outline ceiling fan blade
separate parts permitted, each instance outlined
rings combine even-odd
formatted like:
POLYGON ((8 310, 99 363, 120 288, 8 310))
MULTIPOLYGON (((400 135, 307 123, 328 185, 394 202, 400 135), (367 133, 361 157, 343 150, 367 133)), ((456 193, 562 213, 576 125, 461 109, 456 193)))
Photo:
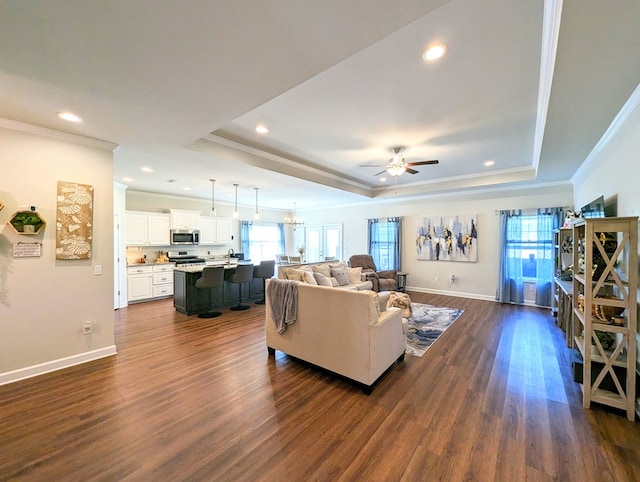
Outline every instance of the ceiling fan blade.
POLYGON ((426 165, 437 164, 440 162, 437 160, 426 160, 428 161, 424 161, 410 162, 406 164, 409 166, 413 166, 426 165))
POLYGON ((405 172, 412 174, 416 174, 419 172, 416 170, 412 169, 408 167, 405 170, 405 172))
POLYGON ((357 167, 382 167, 386 166, 386 164, 361 164, 357 167))
POLYGON ((380 172, 376 174, 374 174, 374 176, 378 176, 386 172, 386 168, 385 170, 383 170, 380 172))

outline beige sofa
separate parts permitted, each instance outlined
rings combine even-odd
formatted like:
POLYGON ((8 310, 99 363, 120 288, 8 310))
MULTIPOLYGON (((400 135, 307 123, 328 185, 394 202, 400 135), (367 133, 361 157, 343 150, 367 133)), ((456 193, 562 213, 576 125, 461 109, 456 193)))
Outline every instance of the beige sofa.
POLYGON ((362 272, 362 268, 352 268, 348 266, 346 262, 342 262, 324 263, 320 263, 298 264, 278 267, 278 278, 297 281, 315 286, 320 285, 328 286, 344 290, 354 290, 359 291, 368 290, 372 290, 373 284, 362 272))
POLYGON ((400 308, 384 308, 385 301, 379 303, 377 293, 370 291, 338 290, 333 288, 297 283, 297 318, 282 334, 278 334, 271 312, 271 299, 267 295, 266 304, 266 345, 271 355, 277 350, 358 382, 365 393, 369 393, 377 379, 397 361, 404 359, 405 344, 400 308), (381 312, 380 304, 384 305, 381 312))

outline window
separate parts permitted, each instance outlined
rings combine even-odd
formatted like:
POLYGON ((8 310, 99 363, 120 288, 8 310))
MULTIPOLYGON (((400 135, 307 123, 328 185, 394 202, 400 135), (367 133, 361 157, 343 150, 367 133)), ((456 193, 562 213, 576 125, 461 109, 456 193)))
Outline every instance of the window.
POLYGON ((241 241, 243 252, 245 252, 245 258, 251 259, 254 264, 258 264, 261 260, 276 260, 276 254, 283 253, 285 248, 284 241, 284 230, 282 224, 252 223, 244 221, 241 227, 241 241))
POLYGON ((553 230, 558 228, 562 213, 560 208, 550 208, 540 209, 535 213, 529 213, 501 211, 501 219, 500 244, 503 250, 500 260, 500 268, 497 299, 506 302, 523 303, 523 281, 535 287, 536 304, 543 306, 550 306, 550 289, 553 272, 553 230))
POLYGON ((512 260, 514 269, 519 270, 516 277, 529 278, 534 280, 537 278, 538 270, 547 271, 549 266, 552 268, 552 256, 553 252, 552 247, 552 231, 540 231, 537 215, 522 215, 522 216, 510 218, 507 243, 507 257, 512 260))
POLYGON ((400 270, 401 228, 401 218, 385 218, 381 219, 369 219, 369 254, 371 255, 378 270, 400 270))

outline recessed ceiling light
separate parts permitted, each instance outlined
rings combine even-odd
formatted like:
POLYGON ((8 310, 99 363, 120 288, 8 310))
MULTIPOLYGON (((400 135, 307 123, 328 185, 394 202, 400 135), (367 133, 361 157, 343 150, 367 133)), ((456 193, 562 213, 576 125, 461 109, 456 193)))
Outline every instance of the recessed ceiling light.
POLYGON ((141 168, 141 171, 149 173, 153 172, 153 169, 149 167, 145 166, 141 168))
POLYGON ((269 130, 266 126, 262 125, 258 125, 257 127, 256 125, 255 131, 260 134, 266 134, 270 131, 269 130))
POLYGON ((386 177, 382 177, 378 179, 380 180, 378 181, 382 182, 386 182, 387 178, 386 177))
POLYGON ((424 51, 422 56, 423 60, 428 61, 432 61, 437 59, 441 57, 445 54, 447 50, 447 46, 442 43, 437 43, 430 46, 424 51))
POLYGON ((186 191, 188 191, 192 189, 190 187, 186 187, 186 186, 182 188, 186 191))
POLYGON ((123 180, 125 182, 133 182, 133 179, 129 177, 124 177, 123 180))
POLYGON ((64 111, 65 112, 61 112, 57 113, 57 116, 61 119, 71 122, 78 123, 82 122, 82 119, 76 115, 70 112, 64 111))
POLYGON ((492 160, 488 160, 483 163, 483 164, 485 167, 489 167, 494 165, 495 163, 496 162, 492 160))

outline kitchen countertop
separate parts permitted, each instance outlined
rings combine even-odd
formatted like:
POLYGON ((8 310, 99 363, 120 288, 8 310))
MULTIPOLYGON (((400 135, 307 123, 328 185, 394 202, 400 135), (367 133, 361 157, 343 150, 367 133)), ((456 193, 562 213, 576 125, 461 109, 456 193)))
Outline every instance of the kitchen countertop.
POLYGON ((150 261, 151 262, 139 263, 127 263, 127 267, 136 267, 145 266, 164 265, 175 265, 175 263, 173 262, 166 262, 162 263, 150 261))
POLYGON ((238 263, 227 264, 211 265, 204 266, 200 265, 199 266, 187 265, 178 266, 174 269, 177 271, 189 272, 190 273, 201 272, 204 268, 214 266, 222 266, 226 269, 235 269, 239 265, 254 265, 250 261, 246 262, 241 261, 238 263))

